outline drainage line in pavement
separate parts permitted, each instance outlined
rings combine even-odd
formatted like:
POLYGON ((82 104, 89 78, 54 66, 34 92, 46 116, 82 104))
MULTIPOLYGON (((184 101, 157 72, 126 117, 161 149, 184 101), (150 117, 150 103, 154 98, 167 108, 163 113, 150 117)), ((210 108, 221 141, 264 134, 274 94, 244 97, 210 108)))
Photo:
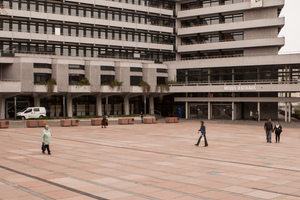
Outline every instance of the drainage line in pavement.
POLYGON ((255 190, 260 190, 261 191, 274 193, 287 196, 291 196, 300 198, 300 195, 288 194, 286 193, 273 191, 264 189, 256 188, 251 188, 255 190))
POLYGON ((88 193, 72 188, 66 186, 53 182, 34 176, 33 176, 29 174, 18 171, 4 166, 0 165, 0 168, 16 173, 25 176, 30 177, 30 178, 38 180, 55 186, 71 191, 82 195, 96 199, 103 200, 109 200, 92 194, 88 193))

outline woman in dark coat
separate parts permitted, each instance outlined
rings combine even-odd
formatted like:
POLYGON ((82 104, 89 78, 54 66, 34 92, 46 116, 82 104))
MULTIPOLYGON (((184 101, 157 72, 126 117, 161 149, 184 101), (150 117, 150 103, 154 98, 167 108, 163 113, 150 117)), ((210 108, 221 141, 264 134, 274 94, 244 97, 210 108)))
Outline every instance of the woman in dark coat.
POLYGON ((276 125, 275 125, 273 130, 275 131, 276 139, 276 143, 279 142, 280 142, 280 135, 282 131, 282 127, 279 123, 279 121, 277 121, 276 125))
POLYGON ((106 127, 107 117, 105 115, 102 120, 102 127, 100 128, 103 128, 103 125, 105 129, 106 127))

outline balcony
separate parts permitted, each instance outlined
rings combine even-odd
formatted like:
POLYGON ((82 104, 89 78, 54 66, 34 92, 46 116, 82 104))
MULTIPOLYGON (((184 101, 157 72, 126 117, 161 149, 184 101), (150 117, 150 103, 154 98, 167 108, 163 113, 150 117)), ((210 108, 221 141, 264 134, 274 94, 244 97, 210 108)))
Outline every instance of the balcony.
POLYGON ((20 81, 8 80, 0 80, 0 89, 1 93, 17 93, 21 92, 21 83, 20 81))
MULTIPOLYGON (((34 85, 34 90, 33 88, 34 92, 39 93, 48 93, 48 89, 47 85, 34 85)), ((57 85, 55 85, 53 91, 53 93, 57 93, 58 89, 57 91, 57 85)))
POLYGON ((122 86, 121 88, 116 87, 112 88, 111 86, 107 85, 101 85, 100 90, 101 93, 121 93, 122 86))
POLYGON ((91 86, 89 85, 69 85, 69 87, 68 92, 73 93, 91 93, 91 86))

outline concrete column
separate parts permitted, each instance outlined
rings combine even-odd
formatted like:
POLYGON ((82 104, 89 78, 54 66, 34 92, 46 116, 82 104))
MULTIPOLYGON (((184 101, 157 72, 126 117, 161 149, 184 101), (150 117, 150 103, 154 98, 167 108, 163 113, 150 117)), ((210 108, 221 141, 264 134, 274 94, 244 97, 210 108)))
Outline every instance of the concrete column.
POLYGON ((185 105, 185 118, 188 119, 189 118, 189 114, 188 110, 189 106, 188 108, 188 103, 186 100, 185 105))
POLYGON ((34 107, 40 107, 40 97, 36 96, 34 96, 34 107))
POLYGON ((5 98, 0 98, 0 119, 5 119, 5 98))
POLYGON ((102 97, 98 96, 96 98, 96 104, 97 108, 96 106, 97 116, 102 116, 103 115, 102 110, 102 97))
POLYGON ((71 95, 67 95, 66 101, 67 109, 67 116, 69 117, 73 117, 73 112, 72 99, 71 95))
POLYGON ((285 122, 287 122, 287 102, 285 102, 285 122))
POLYGON ((289 115, 288 122, 291 122, 292 108, 292 104, 293 103, 289 102, 289 115))
POLYGON ((236 103, 232 102, 232 120, 235 120, 235 104, 236 103))
POLYGON ((129 97, 124 97, 124 111, 125 115, 129 115, 130 114, 129 103, 129 97))
POLYGON ((208 102, 208 120, 211 120, 211 102, 208 102))
POLYGON ((258 117, 258 121, 260 121, 261 115, 260 106, 260 102, 257 103, 258 117))
POLYGON ((154 105, 154 98, 153 97, 149 97, 149 110, 150 108, 149 113, 152 115, 156 114, 155 113, 154 108, 155 110, 154 105))

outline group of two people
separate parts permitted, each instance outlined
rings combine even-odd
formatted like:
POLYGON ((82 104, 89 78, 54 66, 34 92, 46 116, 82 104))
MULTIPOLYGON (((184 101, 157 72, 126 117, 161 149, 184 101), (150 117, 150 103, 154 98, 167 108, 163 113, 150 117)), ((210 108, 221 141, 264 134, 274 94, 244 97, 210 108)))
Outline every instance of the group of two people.
POLYGON ((268 143, 271 143, 272 132, 275 132, 276 138, 276 143, 279 142, 280 142, 280 136, 282 132, 282 127, 279 123, 279 121, 277 121, 275 126, 273 128, 273 125, 271 121, 271 119, 270 119, 264 124, 264 128, 266 132, 266 139, 268 143))

